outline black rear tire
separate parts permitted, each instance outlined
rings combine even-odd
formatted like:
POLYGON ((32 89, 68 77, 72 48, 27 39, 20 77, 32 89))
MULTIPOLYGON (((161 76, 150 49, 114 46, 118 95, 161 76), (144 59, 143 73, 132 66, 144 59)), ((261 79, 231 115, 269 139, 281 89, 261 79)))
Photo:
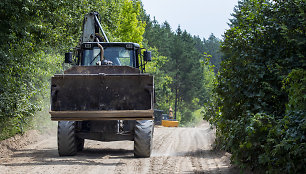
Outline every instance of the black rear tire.
POLYGON ((76 154, 78 149, 78 141, 76 135, 76 122, 74 121, 59 121, 58 124, 58 152, 60 156, 72 156, 76 154))
POLYGON ((150 157, 152 149, 153 139, 153 131, 154 127, 153 124, 153 120, 138 120, 140 121, 136 121, 135 129, 134 144, 134 156, 136 157, 145 158, 150 157))

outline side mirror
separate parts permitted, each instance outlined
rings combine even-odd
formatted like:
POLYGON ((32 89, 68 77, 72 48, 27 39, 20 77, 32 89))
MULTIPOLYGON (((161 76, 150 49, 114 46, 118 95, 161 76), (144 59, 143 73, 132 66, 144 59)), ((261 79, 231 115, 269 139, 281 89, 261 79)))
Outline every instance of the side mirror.
POLYGON ((143 56, 144 61, 151 61, 152 60, 151 57, 151 51, 144 51, 144 58, 143 56))
POLYGON ((67 52, 69 53, 65 53, 65 63, 72 63, 73 62, 72 59, 72 52, 67 52))

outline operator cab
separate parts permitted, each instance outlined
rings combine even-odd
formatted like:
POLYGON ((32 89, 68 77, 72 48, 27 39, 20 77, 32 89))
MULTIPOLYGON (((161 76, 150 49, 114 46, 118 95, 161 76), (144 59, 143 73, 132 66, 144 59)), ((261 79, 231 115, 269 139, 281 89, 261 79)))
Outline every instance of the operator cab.
POLYGON ((110 63, 108 64, 110 65, 123 66, 129 66, 133 67, 138 68, 139 66, 138 58, 140 53, 140 47, 138 44, 134 43, 128 43, 116 42, 112 43, 100 42, 99 43, 95 42, 87 42, 82 44, 81 52, 79 54, 80 60, 80 65, 83 66, 96 66, 98 62, 100 59, 101 50, 98 45, 98 44, 102 45, 104 52, 104 54, 103 59, 110 63))
POLYGON ((107 65, 120 66, 130 66, 139 69, 143 72, 145 71, 145 66, 148 61, 151 61, 151 52, 146 50, 147 51, 140 51, 146 48, 140 48, 139 44, 130 42, 109 42, 109 41, 98 19, 99 15, 97 12, 92 12, 85 15, 83 26, 83 33, 77 46, 74 50, 74 53, 71 52, 65 53, 65 63, 68 63, 79 66, 103 66, 107 65))

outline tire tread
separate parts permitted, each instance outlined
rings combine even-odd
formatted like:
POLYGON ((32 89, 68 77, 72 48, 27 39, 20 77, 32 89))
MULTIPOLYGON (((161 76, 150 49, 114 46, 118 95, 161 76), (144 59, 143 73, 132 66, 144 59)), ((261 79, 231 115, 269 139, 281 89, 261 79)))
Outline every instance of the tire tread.
POLYGON ((75 133, 76 126, 76 122, 74 121, 59 121, 58 124, 58 152, 60 156, 72 156, 76 154, 78 149, 77 148, 77 139, 75 133))
POLYGON ((141 121, 136 121, 135 129, 134 146, 134 156, 137 157, 143 157, 145 158, 150 157, 152 149, 153 133, 153 121, 151 120, 139 120, 141 121))

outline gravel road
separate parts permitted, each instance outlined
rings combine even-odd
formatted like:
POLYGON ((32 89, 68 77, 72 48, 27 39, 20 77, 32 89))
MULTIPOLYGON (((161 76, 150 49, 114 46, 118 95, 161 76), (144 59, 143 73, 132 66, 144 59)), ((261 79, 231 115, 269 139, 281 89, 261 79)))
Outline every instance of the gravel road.
POLYGON ((215 173, 219 174, 228 173, 239 173, 238 170, 230 166, 229 162, 230 154, 224 152, 212 150, 211 146, 215 137, 215 131, 209 128, 209 124, 205 122, 201 125, 193 128, 168 128, 159 126, 155 127, 154 135, 153 150, 151 158, 133 158, 133 142, 128 141, 112 142, 102 142, 86 140, 84 151, 80 152, 75 156, 71 157, 59 157, 57 153, 57 145, 56 136, 46 136, 42 140, 24 147, 15 151, 7 157, 0 157, 0 173, 52 173, 57 174, 66 173, 80 173, 84 174, 89 173, 142 173, 215 173))

